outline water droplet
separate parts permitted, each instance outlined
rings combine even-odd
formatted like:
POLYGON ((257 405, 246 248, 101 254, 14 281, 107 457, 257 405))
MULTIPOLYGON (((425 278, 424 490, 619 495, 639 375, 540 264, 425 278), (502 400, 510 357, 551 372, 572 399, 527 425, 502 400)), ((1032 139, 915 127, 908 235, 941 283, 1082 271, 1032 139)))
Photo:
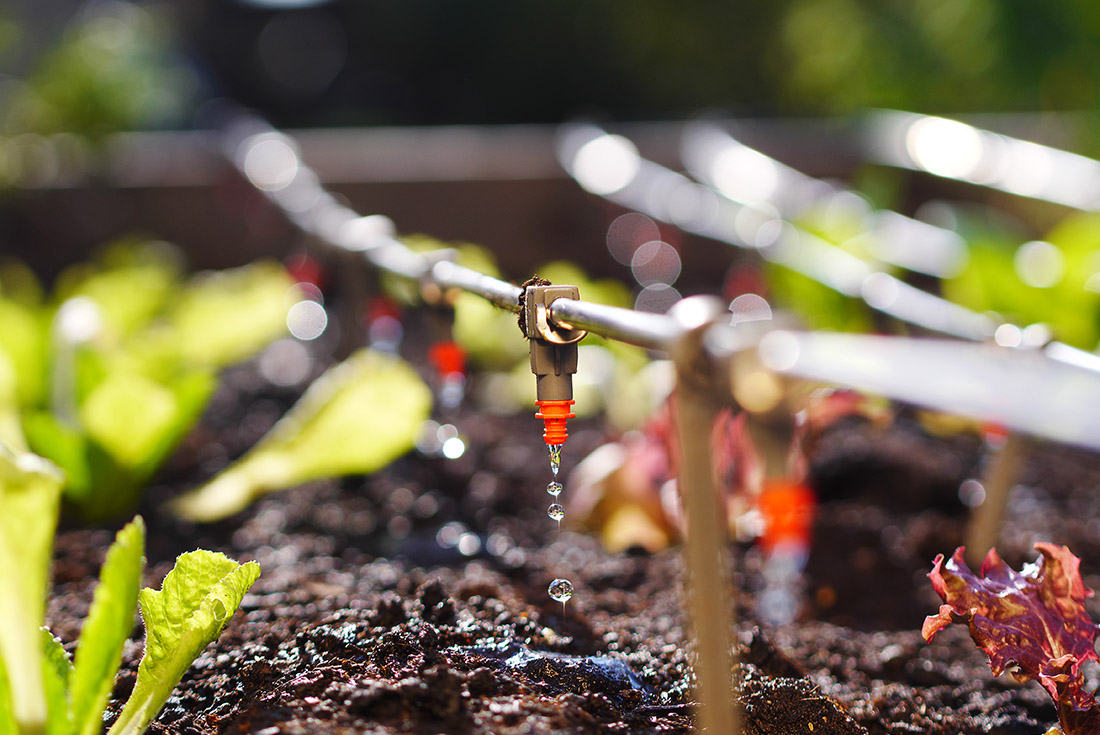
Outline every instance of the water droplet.
POLYGON ((560 523, 565 514, 563 506, 557 503, 553 503, 548 508, 547 513, 550 518, 560 523))
POLYGON ((572 583, 566 579, 560 578, 552 581, 548 588, 548 592, 551 598, 564 604, 573 596, 574 589, 572 583))
POLYGON ((547 444, 551 469, 555 477, 558 473, 560 468, 560 463, 562 444, 547 444))
POLYGON ((555 497, 559 496, 563 490, 563 486, 560 482, 552 481, 547 486, 547 492, 551 495, 555 497))

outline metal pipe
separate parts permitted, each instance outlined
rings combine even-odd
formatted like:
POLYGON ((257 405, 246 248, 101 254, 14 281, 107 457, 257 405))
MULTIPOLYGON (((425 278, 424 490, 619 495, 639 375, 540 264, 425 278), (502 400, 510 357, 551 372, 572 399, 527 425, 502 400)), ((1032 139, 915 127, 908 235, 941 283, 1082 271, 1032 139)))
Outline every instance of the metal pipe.
MULTIPOLYGON (((614 202, 690 232, 744 249, 757 249, 764 258, 790 268, 848 296, 861 298, 872 308, 900 320, 953 337, 981 341, 993 337, 997 324, 989 317, 909 285, 878 270, 841 249, 782 220, 781 214, 769 205, 754 206, 735 201, 665 167, 641 157, 631 142, 591 125, 566 126, 560 138, 558 155, 566 169, 587 189, 614 202), (617 165, 624 175, 603 190, 593 185, 607 183, 605 178, 586 179, 586 173, 600 170, 592 165, 578 166, 584 147, 596 148, 603 138, 614 138, 615 145, 599 151, 605 161, 617 165), (680 205, 674 211, 669 205, 674 198, 680 205)), ((1055 341, 1046 347, 1049 357, 1064 363, 1100 372, 1100 358, 1055 341)))
MULTIPOLYGON (((1007 350, 996 346, 953 341, 865 335, 795 332, 774 330, 761 337, 758 348, 762 365, 778 373, 843 386, 912 404, 997 423, 1007 428, 1094 450, 1100 450, 1100 416, 1093 408, 1100 404, 1100 374, 1056 361, 1035 350, 1007 350)), ((724 358, 732 359, 734 351, 726 348, 724 358)))
POLYGON ((883 110, 867 115, 863 137, 864 155, 870 160, 996 189, 1009 193, 1088 211, 1100 210, 1100 161, 1066 151, 982 129, 957 120, 906 112, 883 110))
POLYGON ((683 328, 668 316, 639 312, 629 309, 576 300, 562 298, 554 301, 549 309, 551 318, 554 322, 584 329, 602 336, 643 347, 668 352, 670 348, 683 334, 683 328))
POLYGON ((519 313, 522 288, 449 261, 440 261, 432 267, 430 277, 433 282, 444 288, 456 288, 481 297, 497 306, 519 313))

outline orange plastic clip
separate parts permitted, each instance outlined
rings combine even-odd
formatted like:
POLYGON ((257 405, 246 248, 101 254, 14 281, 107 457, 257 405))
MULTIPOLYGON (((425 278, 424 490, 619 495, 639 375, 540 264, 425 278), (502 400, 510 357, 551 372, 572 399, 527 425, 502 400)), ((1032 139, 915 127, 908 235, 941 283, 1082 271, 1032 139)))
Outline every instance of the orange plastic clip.
POLYGON ((576 402, 572 400, 540 400, 535 402, 539 407, 539 411, 535 413, 536 418, 542 419, 545 425, 543 437, 546 445, 563 445, 567 437, 567 420, 576 417, 569 407, 576 402))

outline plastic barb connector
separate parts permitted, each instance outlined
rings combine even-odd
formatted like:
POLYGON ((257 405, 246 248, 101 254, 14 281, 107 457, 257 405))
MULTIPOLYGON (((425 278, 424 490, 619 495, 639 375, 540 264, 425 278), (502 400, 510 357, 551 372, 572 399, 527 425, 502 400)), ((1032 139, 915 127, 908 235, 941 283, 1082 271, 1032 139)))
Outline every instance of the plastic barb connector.
POLYGON ((544 421, 544 440, 547 445, 559 445, 564 444, 567 438, 567 420, 575 417, 570 406, 576 402, 572 400, 539 400, 535 402, 540 407, 534 416, 544 421))

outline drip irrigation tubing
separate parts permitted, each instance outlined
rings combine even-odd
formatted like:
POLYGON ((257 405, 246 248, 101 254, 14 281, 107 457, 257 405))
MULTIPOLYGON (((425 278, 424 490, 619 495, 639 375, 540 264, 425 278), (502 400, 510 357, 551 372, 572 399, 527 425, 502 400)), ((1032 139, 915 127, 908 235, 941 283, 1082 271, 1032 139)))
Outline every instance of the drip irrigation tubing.
MULTIPOLYGON (((901 321, 939 334, 976 342, 993 340, 1002 322, 915 287, 782 218, 778 213, 731 199, 683 175, 640 156, 632 142, 588 123, 565 126, 559 138, 558 154, 563 166, 583 188, 614 203, 692 233, 743 249, 756 250, 765 259, 795 271, 846 296, 863 300, 868 306, 901 321), (623 171, 618 181, 601 173, 609 167, 623 171)), ((1100 356, 1054 340, 1040 346, 1044 353, 1054 360, 1100 373, 1100 356)))
MULTIPOLYGON (((1090 408, 1100 404, 1100 357, 1056 342, 1039 351, 1003 348, 987 343, 801 332, 735 327, 717 316, 716 299, 686 298, 665 315, 559 297, 550 305, 550 319, 560 326, 584 329, 598 335, 673 355, 678 363, 688 359, 709 361, 712 375, 728 374, 733 358, 746 351, 759 350, 766 368, 780 375, 833 383, 960 415, 1001 423, 1006 427, 1073 445, 1100 450, 1100 415, 1090 408), (696 350, 683 348, 701 328, 705 333, 696 350)), ((250 182, 265 194, 302 230, 332 248, 360 254, 375 267, 426 284, 473 293, 508 311, 520 312, 521 288, 451 261, 446 250, 430 254, 416 253, 396 238, 393 222, 383 215, 360 216, 323 189, 316 174, 301 160, 294 139, 253 118, 246 118, 225 127, 224 152, 250 182)), ((689 182, 686 178, 646 161, 653 169, 689 182)), ((916 297, 952 305, 924 291, 916 297)), ((888 276, 871 272, 868 277, 888 276)))
MULTIPOLYGON (((292 138, 253 118, 246 118, 227 125, 224 152, 246 178, 280 208, 297 227, 331 247, 359 253, 377 268, 421 282, 431 283, 443 289, 453 288, 477 295, 502 308, 519 313, 521 291, 520 287, 447 260, 445 251, 435 257, 414 252, 397 239, 393 222, 383 215, 361 216, 338 201, 322 188, 316 175, 301 159, 292 138)), ((655 350, 670 351, 685 329, 671 317, 578 300, 559 298, 550 307, 551 318, 614 339, 655 350)))

